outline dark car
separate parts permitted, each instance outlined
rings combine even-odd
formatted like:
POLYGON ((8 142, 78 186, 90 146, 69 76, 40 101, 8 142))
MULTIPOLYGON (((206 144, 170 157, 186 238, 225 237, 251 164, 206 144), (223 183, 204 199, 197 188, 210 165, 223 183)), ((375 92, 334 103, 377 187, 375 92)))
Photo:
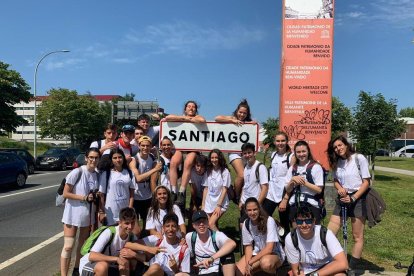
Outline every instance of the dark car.
POLYGON ((80 167, 86 163, 85 158, 85 153, 80 153, 76 158, 74 162, 73 163, 72 167, 75 168, 76 168, 80 167))
POLYGON ((0 152, 0 185, 13 183, 20 188, 26 184, 26 180, 28 175, 28 171, 26 162, 16 154, 12 152, 0 152))
POLYGON ((36 158, 36 168, 41 169, 52 169, 65 170, 69 167, 72 166, 73 162, 77 156, 81 152, 77 149, 73 148, 50 148, 44 153, 36 158))
POLYGON ((25 161, 26 161, 29 174, 33 174, 35 170, 35 160, 33 156, 25 149, 15 148, 2 148, 0 151, 12 152, 16 154, 22 159, 25 161))

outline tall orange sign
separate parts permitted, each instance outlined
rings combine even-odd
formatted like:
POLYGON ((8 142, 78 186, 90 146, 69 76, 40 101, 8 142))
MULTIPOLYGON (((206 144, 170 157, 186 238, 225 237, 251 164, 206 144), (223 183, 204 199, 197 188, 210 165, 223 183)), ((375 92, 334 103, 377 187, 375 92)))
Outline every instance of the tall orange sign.
POLYGON ((328 168, 326 150, 331 134, 332 73, 333 39, 334 0, 283 0, 283 22, 282 45, 280 112, 280 129, 289 135, 291 146, 299 140, 304 140, 309 143, 314 157, 326 168, 328 168))

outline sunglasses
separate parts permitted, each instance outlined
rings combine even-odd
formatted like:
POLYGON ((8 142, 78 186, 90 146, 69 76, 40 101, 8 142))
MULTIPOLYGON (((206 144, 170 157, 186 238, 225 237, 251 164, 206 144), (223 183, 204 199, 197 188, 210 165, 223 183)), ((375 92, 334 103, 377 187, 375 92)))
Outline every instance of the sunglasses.
POLYGON ((311 218, 307 218, 309 219, 296 219, 296 224, 298 225, 302 225, 303 223, 307 223, 305 224, 309 225, 313 223, 313 219, 311 218))

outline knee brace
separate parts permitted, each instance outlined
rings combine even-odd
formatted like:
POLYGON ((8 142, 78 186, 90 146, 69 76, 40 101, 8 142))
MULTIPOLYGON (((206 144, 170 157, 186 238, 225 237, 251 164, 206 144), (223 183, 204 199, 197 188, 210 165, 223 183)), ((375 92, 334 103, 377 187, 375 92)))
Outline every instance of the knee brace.
POLYGON ((71 257, 71 255, 75 241, 75 238, 73 237, 64 237, 64 245, 61 253, 61 257, 67 259, 71 257))

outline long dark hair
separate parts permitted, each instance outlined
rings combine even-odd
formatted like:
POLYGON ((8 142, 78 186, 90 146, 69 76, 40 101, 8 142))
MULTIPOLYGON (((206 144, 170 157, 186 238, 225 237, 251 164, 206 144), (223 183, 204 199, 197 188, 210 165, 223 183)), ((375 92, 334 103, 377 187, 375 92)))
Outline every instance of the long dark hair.
POLYGON ((267 232, 267 224, 268 216, 267 214, 261 206, 257 198, 253 197, 249 197, 245 202, 244 209, 245 207, 245 212, 247 213, 246 209, 248 203, 255 203, 259 209, 259 215, 257 219, 257 228, 260 234, 266 234, 267 232))
POLYGON ((233 115, 236 119, 237 117, 237 113, 240 108, 243 107, 247 109, 247 114, 245 119, 244 120, 245 122, 249 122, 252 121, 250 108, 248 103, 246 99, 242 99, 233 113, 233 115))
POLYGON ((171 198, 171 194, 167 187, 163 186, 158 186, 154 191, 152 196, 151 205, 149 209, 149 213, 148 215, 153 217, 153 220, 157 219, 158 221, 159 219, 159 211, 160 209, 158 201, 156 197, 157 191, 164 188, 167 193, 166 212, 167 214, 172 213, 174 212, 173 207, 173 203, 171 198))
POLYGON ((111 150, 109 155, 110 159, 110 169, 113 169, 114 167, 114 165, 112 161, 112 158, 114 154, 120 154, 122 157, 123 161, 122 165, 122 169, 124 169, 128 170, 128 167, 126 159, 124 152, 120 149, 118 148, 116 148, 111 150))
POLYGON ((214 149, 209 153, 207 163, 207 174, 210 176, 214 168, 213 169, 213 165, 211 161, 211 157, 213 153, 216 153, 218 156, 218 164, 221 174, 226 169, 228 169, 226 161, 224 156, 222 152, 218 149, 214 149))
POLYGON ((303 140, 299 140, 294 146, 295 161, 295 164, 298 164, 299 162, 299 160, 296 155, 296 148, 300 146, 305 146, 307 148, 308 152, 308 159, 311 161, 315 161, 312 155, 311 150, 308 143, 307 142, 303 140))
POLYGON ((334 143, 339 140, 340 141, 347 147, 347 150, 345 155, 346 159, 349 159, 351 155, 355 152, 352 146, 344 136, 340 135, 333 139, 328 143, 327 154, 329 163, 332 169, 336 169, 338 164, 338 160, 342 158, 336 154, 334 148, 334 143))

